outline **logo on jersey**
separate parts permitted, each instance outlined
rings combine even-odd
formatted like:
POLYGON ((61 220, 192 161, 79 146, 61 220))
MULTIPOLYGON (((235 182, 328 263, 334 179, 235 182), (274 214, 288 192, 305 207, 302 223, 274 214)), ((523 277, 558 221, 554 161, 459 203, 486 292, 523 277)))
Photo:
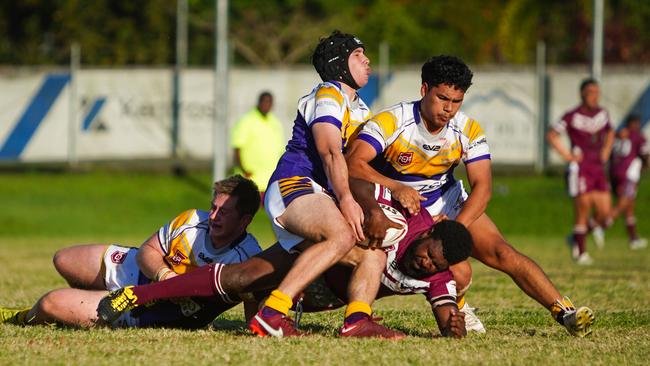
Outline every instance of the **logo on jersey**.
POLYGON ((204 262, 208 263, 212 263, 215 261, 212 258, 208 257, 202 252, 201 251, 198 255, 198 257, 204 261, 204 262))
POLYGON ((184 259, 188 259, 187 258, 183 253, 178 250, 176 250, 175 254, 170 259, 173 265, 180 265, 184 259))
POLYGON ((122 264, 126 258, 128 254, 127 252, 116 251, 111 254, 111 259, 112 263, 117 264, 122 264))
POLYGON ((401 152, 398 157, 397 160, 398 164, 404 166, 408 165, 412 162, 413 156, 413 152, 401 152))
POLYGON ((423 147, 425 150, 437 152, 438 151, 440 151, 441 147, 440 145, 432 145, 424 144, 423 147))

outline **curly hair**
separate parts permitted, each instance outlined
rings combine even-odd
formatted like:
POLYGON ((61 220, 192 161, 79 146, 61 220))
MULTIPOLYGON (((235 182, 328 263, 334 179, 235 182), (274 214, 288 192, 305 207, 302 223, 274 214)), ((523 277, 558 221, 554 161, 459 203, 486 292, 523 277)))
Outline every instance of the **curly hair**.
POLYGON ((432 238, 442 241, 443 255, 449 264, 452 265, 467 259, 471 255, 473 244, 473 240, 470 233, 464 225, 452 220, 444 220, 435 224, 432 229, 432 238))
POLYGON ((427 83, 428 90, 441 84, 453 86, 465 92, 472 84, 473 73, 465 63, 458 57, 446 55, 441 55, 433 57, 426 61, 422 67, 422 74, 421 72, 422 83, 427 83))
POLYGON ((214 195, 220 194, 227 194, 238 198, 237 203, 237 208, 240 215, 249 215, 254 216, 261 204, 261 199, 259 190, 257 186, 253 181, 238 174, 216 182, 214 184, 214 195))

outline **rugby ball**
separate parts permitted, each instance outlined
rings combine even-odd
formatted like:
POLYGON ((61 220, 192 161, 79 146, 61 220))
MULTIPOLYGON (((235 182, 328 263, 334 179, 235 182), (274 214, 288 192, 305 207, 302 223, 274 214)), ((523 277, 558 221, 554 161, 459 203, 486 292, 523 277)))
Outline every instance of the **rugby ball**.
MULTIPOLYGON (((407 222, 405 217, 396 209, 388 205, 382 203, 378 203, 383 212, 389 220, 400 225, 400 228, 389 228, 383 241, 381 247, 384 248, 388 248, 399 243, 405 236, 408 230, 407 222)), ((368 240, 366 239, 361 245, 367 244, 368 240)))

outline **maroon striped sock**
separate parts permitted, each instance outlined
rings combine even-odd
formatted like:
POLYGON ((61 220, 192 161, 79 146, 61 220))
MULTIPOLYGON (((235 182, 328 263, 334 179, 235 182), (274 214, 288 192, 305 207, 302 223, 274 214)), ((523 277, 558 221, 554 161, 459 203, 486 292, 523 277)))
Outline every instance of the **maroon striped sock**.
POLYGON ((136 304, 140 305, 159 300, 186 297, 215 297, 215 295, 221 295, 216 291, 215 280, 215 267, 220 272, 222 264, 210 265, 197 268, 185 274, 174 277, 166 280, 145 285, 137 286, 132 288, 133 293, 137 296, 136 304))

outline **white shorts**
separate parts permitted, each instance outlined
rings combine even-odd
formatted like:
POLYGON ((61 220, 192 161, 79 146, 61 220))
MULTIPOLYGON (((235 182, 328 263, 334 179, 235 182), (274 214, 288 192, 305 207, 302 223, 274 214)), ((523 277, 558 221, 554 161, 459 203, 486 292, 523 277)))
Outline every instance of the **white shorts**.
POLYGON ((441 214, 445 214, 450 220, 455 220, 462 208, 464 203, 467 199, 468 195, 464 189, 462 180, 458 180, 442 194, 440 198, 426 208, 430 215, 433 216, 441 214))
POLYGON ((293 200, 305 194, 323 194, 331 198, 331 194, 324 188, 310 178, 302 176, 293 177, 280 179, 269 184, 265 193, 264 204, 265 209, 268 215, 271 219, 272 226, 278 241, 285 250, 290 253, 295 252, 293 248, 305 239, 288 231, 276 219, 282 215, 293 200))
MULTIPOLYGON (((133 248, 114 245, 110 245, 105 252, 103 260, 105 269, 104 280, 107 291, 113 291, 126 286, 135 285, 139 285, 140 271, 136 261, 137 248, 133 248)), ((132 317, 130 312, 126 312, 110 325, 115 328, 137 327, 140 324, 138 318, 132 317)))

